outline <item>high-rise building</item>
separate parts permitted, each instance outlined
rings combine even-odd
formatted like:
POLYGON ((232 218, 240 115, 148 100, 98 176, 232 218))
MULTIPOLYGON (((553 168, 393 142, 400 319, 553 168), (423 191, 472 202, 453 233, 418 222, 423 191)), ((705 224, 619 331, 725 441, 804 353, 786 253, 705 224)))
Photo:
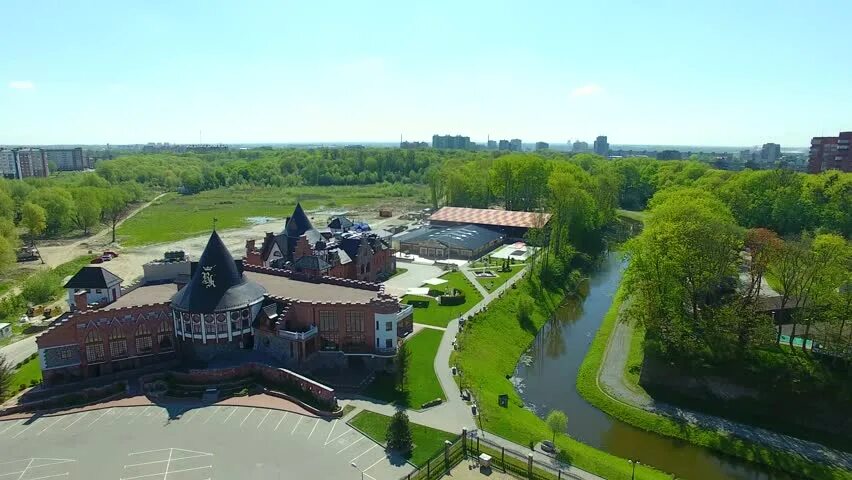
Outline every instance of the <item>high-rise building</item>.
POLYGON ((834 169, 846 172, 852 172, 852 152, 850 152, 850 143, 852 143, 852 131, 840 132, 837 137, 814 137, 811 142, 808 165, 808 170, 811 174, 834 169))
POLYGON ((745 149, 740 151, 739 155, 740 161, 744 164, 753 162, 754 158, 754 155, 752 151, 748 149, 745 149))
POLYGON ((0 149, 0 173, 5 178, 20 178, 20 174, 18 166, 16 151, 11 149, 0 149))
POLYGON ((780 159, 780 145, 775 143, 765 143, 761 149, 760 155, 760 159, 761 163, 773 165, 780 159))
POLYGON ((499 141, 499 144, 498 149, 501 151, 506 151, 510 150, 510 142, 504 139, 499 141))
POLYGON ((48 164, 52 163, 56 165, 58 170, 65 171, 80 170, 84 170, 87 166, 83 156, 83 152, 81 147, 75 147, 77 148, 61 149, 54 149, 44 150, 47 157, 48 164))
POLYGON ((579 141, 575 141, 572 145, 572 152, 577 153, 581 153, 588 152, 589 150, 589 146, 587 142, 579 141))
POLYGON ((549 149, 549 144, 546 142, 542 142, 540 141, 535 143, 535 149, 536 151, 547 150, 549 149))
POLYGON ((593 149, 595 154, 603 156, 608 156, 609 152, 609 146, 607 136, 598 136, 594 143, 593 149))
POLYGON ((442 149, 459 149, 468 150, 473 148, 470 140, 470 137, 457 135, 456 136, 446 135, 439 135, 435 134, 432 139, 432 147, 442 149))
POLYGON ((522 143, 521 139, 511 139, 510 142, 510 150, 513 151, 518 152, 522 151, 522 143))
POLYGON ((17 150, 17 160, 19 171, 19 178, 34 177, 47 177, 49 174, 49 170, 46 156, 44 150, 37 148, 26 148, 17 150))

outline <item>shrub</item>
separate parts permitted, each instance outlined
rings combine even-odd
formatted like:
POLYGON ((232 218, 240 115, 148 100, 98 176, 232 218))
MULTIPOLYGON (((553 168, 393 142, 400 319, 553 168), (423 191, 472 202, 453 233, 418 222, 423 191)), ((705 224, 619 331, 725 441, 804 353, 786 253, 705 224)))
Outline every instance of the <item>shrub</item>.
POLYGON ((412 449, 412 437, 409 419, 405 411, 399 410, 392 416, 386 435, 387 448, 401 453, 409 453, 412 449))

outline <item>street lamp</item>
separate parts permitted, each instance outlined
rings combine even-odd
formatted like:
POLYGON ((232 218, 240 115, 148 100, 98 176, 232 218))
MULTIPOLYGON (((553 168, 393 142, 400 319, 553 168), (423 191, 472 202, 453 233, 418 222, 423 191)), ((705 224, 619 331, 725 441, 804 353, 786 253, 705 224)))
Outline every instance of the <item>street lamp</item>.
POLYGON ((361 473, 361 480, 364 480, 364 471, 359 468, 355 462, 351 462, 351 464, 350 465, 361 473))
POLYGON ((638 465, 641 463, 637 460, 635 461, 633 460, 628 460, 628 462, 632 467, 632 469, 631 480, 635 480, 635 473, 636 465, 638 465))

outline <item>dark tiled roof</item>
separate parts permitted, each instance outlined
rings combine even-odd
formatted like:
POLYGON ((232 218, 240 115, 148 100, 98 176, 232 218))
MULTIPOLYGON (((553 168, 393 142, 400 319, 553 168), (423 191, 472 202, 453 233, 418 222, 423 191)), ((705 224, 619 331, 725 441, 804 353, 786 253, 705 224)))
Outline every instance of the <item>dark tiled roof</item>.
POLYGON ((262 298, 266 292, 263 287, 254 282, 246 280, 239 270, 233 258, 216 232, 214 231, 211 236, 189 283, 174 296, 172 302, 173 307, 195 313, 208 313, 236 308, 256 301, 262 298))
POLYGON ((314 255, 307 255, 301 257, 295 261, 294 266, 297 271, 311 270, 312 271, 318 271, 322 272, 328 270, 331 266, 324 260, 314 255))
POLYGON ((353 227, 353 222, 349 219, 344 216, 336 216, 332 217, 327 226, 332 229, 347 229, 353 227))
POLYGON ((287 222, 285 223, 284 232, 288 237, 298 237, 310 230, 314 230, 314 228, 299 202, 297 203, 292 216, 288 218, 287 222))
POLYGON ((64 288, 80 288, 84 289, 93 288, 106 288, 110 284, 123 281, 118 277, 104 268, 98 267, 87 266, 80 269, 64 286, 64 288))
POLYGON ((416 235, 411 235, 404 239, 400 239, 401 242, 410 243, 419 243, 431 240, 436 241, 449 247, 462 249, 477 250, 482 247, 501 238, 501 234, 477 225, 465 225, 443 228, 436 228, 422 229, 418 230, 416 235))

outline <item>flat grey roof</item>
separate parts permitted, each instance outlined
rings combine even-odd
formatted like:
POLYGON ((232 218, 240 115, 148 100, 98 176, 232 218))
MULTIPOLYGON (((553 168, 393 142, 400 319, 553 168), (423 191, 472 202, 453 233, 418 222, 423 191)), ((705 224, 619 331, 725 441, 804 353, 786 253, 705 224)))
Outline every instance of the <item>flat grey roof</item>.
POLYGON ((160 303, 169 303, 173 295, 177 293, 177 286, 173 283, 167 283, 165 284, 143 285, 121 296, 114 302, 100 309, 101 311, 112 310, 120 308, 160 303))
POLYGON ((294 280, 289 278, 255 272, 245 271, 246 278, 258 283, 266 289, 270 295, 285 297, 311 302, 342 302, 367 303, 378 296, 379 292, 343 286, 294 280))

